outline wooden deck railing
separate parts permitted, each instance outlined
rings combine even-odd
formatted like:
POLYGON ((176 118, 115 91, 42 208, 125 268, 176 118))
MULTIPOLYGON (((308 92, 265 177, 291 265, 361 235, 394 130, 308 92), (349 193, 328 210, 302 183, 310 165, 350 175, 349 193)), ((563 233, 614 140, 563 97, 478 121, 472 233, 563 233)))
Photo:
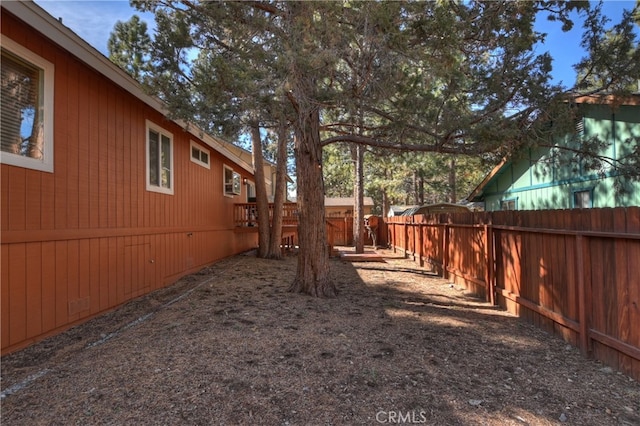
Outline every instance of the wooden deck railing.
MULTIPOLYGON (((258 227, 257 214, 257 208, 256 203, 243 203, 241 204, 235 204, 234 211, 234 222, 236 227, 258 227)), ((283 227, 290 227, 298 225, 298 212, 296 203, 285 203, 283 206, 283 227)), ((273 216, 273 210, 274 206, 271 202, 269 205, 269 219, 272 220, 273 216)))

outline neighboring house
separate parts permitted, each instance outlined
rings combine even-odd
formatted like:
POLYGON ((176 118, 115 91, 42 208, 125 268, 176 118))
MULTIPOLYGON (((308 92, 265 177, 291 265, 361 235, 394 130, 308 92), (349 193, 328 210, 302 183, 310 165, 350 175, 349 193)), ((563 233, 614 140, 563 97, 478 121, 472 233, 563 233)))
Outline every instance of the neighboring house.
MULTIPOLYGON (((355 201, 354 197, 325 197, 325 214, 327 218, 338 217, 348 217, 354 215, 354 209, 355 201)), ((364 197, 363 202, 363 207, 364 215, 368 215, 371 214, 374 204, 372 197, 364 197)))
POLYGON ((234 203, 247 202, 246 185, 254 180, 250 154, 182 122, 167 118, 163 104, 143 92, 134 80, 33 2, 6 1, 1 4, 2 87, 1 176, 1 353, 13 351, 104 312, 127 301, 177 281, 181 277, 225 257, 256 247, 257 233, 235 232, 234 203))
POLYGON ((406 210, 400 215, 404 216, 425 215, 433 214, 448 213, 464 213, 471 212, 471 209, 464 205, 451 203, 435 203, 421 206, 413 207, 406 210))
POLYGON ((386 217, 391 217, 400 216, 404 214, 405 212, 414 209, 416 209, 421 206, 415 205, 391 205, 388 212, 386 217))
MULTIPOLYGON (((537 149, 529 151, 517 157, 503 160, 476 188, 467 199, 473 202, 484 202, 486 211, 503 210, 527 210, 614 207, 640 205, 640 183, 631 181, 608 166, 595 170, 585 167, 584 163, 573 161, 573 154, 564 150, 537 149)), ((614 159, 620 159, 634 152, 640 143, 640 94, 623 99, 602 96, 584 97, 577 99, 577 105, 582 116, 576 127, 578 133, 583 140, 596 136, 609 144, 601 154, 614 159)))

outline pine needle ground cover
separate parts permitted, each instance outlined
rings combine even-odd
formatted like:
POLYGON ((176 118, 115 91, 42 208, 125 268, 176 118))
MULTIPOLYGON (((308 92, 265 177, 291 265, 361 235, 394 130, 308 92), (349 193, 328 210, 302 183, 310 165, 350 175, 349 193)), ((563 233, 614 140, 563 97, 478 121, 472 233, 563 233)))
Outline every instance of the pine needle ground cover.
POLYGON ((331 260, 332 276, 340 292, 336 299, 320 299, 286 292, 295 274, 296 258, 292 255, 281 261, 268 261, 245 255, 229 258, 182 279, 173 286, 136 300, 84 324, 2 359, 2 423, 7 425, 86 424, 366 425, 403 423, 453 425, 640 424, 640 383, 582 356, 578 350, 500 310, 466 294, 464 289, 430 274, 390 252, 381 251, 386 262, 351 262, 331 260))

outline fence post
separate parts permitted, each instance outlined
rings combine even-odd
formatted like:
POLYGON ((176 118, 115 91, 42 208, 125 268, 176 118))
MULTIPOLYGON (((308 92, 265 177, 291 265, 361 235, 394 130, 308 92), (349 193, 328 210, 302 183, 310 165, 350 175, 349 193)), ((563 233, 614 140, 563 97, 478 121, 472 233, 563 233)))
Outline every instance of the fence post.
POLYGON ((448 279, 448 270, 447 272, 448 264, 448 258, 449 232, 449 228, 448 224, 444 223, 443 234, 443 277, 444 279, 448 279))
POLYGON ((485 249, 486 269, 485 273, 486 289, 487 294, 486 298, 492 305, 496 305, 495 284, 493 279, 494 275, 494 270, 493 272, 494 264, 493 243, 494 239, 492 225, 484 225, 485 239, 485 249))
POLYGON ((412 259, 415 263, 416 257, 416 251, 417 253, 416 246, 416 242, 415 221, 415 216, 411 216, 410 223, 411 239, 413 242, 413 246, 411 251, 413 259, 412 259))
POLYGON ((395 255, 397 246, 396 224, 394 220, 393 222, 389 222, 392 226, 390 233, 392 234, 392 238, 391 236, 392 242, 393 252, 395 255))
POLYGON ((407 220, 403 220, 403 232, 404 238, 403 251, 404 249, 403 257, 406 258, 408 257, 408 230, 409 226, 408 225, 407 220))
POLYGON ((423 229, 424 215, 421 222, 418 225, 419 247, 418 251, 419 261, 419 266, 422 267, 424 266, 424 258, 423 254, 424 249, 423 238, 423 229))

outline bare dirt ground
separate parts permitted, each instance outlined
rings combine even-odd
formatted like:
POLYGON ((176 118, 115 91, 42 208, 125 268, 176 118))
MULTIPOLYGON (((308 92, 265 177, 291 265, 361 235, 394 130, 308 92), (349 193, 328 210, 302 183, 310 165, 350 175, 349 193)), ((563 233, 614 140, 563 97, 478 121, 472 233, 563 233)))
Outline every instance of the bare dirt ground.
POLYGON ((408 261, 396 258, 387 251, 387 263, 332 261, 332 272, 341 294, 335 299, 318 299, 286 292, 295 272, 296 260, 293 256, 283 261, 267 261, 244 255, 229 258, 186 278, 171 287, 146 296, 69 331, 2 359, 2 425, 138 424, 317 425, 364 425, 410 423, 440 425, 640 425, 640 383, 591 360, 584 359, 576 349, 500 310, 465 294, 465 290, 427 273, 408 261))

